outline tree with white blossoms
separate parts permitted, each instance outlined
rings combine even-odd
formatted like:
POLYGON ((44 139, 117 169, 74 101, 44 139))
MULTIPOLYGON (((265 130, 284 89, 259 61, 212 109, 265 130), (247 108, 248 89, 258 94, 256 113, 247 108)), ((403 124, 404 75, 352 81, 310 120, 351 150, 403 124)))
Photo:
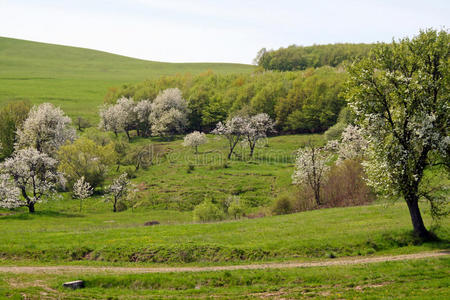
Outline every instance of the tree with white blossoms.
POLYGON ((362 162, 365 156, 368 146, 368 141, 364 138, 362 130, 357 126, 352 125, 348 125, 342 132, 340 140, 330 140, 327 144, 326 148, 329 150, 336 151, 338 155, 338 164, 345 160, 356 160, 362 162))
POLYGON ((403 198, 408 206, 414 231, 420 237, 425 239, 433 237, 425 227, 418 204, 421 198, 429 199, 432 207, 439 202, 448 203, 448 195, 438 199, 434 198, 423 178, 434 173, 426 174, 426 170, 441 165, 445 166, 444 172, 448 172, 450 147, 449 127, 450 74, 449 35, 447 31, 426 30, 421 32, 412 39, 406 38, 390 44, 379 44, 368 57, 354 64, 349 71, 350 75, 347 94, 350 105, 357 117, 357 123, 361 127, 369 145, 366 172, 369 178, 369 184, 373 186, 380 195, 392 198, 403 198))
POLYGON ((136 129, 137 125, 137 113, 135 109, 135 104, 133 99, 123 98, 118 99, 116 104, 106 105, 101 108, 99 112, 100 118, 99 128, 108 131, 112 131, 117 136, 119 132, 125 132, 130 141, 130 136, 129 131, 136 129))
POLYGON ((191 147, 195 149, 195 152, 197 155, 198 151, 198 146, 207 143, 207 138, 205 134, 198 131, 195 131, 185 136, 183 144, 183 146, 187 147, 191 147))
POLYGON ((241 140, 245 133, 245 129, 248 121, 244 117, 237 116, 227 120, 225 123, 219 122, 216 126, 212 133, 220 136, 224 136, 228 141, 229 147, 228 159, 230 159, 233 153, 236 146, 241 140))
POLYGON ((138 136, 149 136, 151 132, 151 126, 150 117, 152 109, 152 102, 149 100, 142 100, 138 102, 137 102, 134 108, 137 120, 137 126, 138 136))
POLYGON ((108 193, 112 196, 107 200, 110 200, 113 204, 113 212, 117 212, 117 204, 121 201, 125 200, 134 190, 133 186, 132 186, 128 177, 127 173, 123 173, 123 174, 118 177, 119 178, 114 179, 112 183, 107 189, 108 193))
MULTIPOLYGON (((35 204, 41 201, 44 197, 53 195, 58 184, 64 184, 64 178, 61 173, 57 173, 57 161, 45 153, 40 152, 33 148, 25 148, 15 152, 12 157, 6 159, 0 166, 0 168, 7 177, 2 177, 2 181, 8 178, 16 188, 20 190, 25 202, 22 201, 21 206, 27 206, 31 214, 35 211, 35 204)), ((6 186, 10 183, 4 183, 6 186)))
POLYGON ((317 205, 321 205, 321 198, 320 193, 328 171, 330 167, 326 164, 330 161, 330 156, 326 149, 317 147, 311 145, 304 148, 299 149, 297 153, 297 158, 295 164, 295 169, 292 177, 293 181, 293 184, 301 185, 305 185, 311 188, 314 193, 314 197, 317 205))
POLYGON ((189 112, 186 100, 182 96, 181 91, 177 88, 169 88, 159 93, 155 100, 153 101, 151 111, 152 109, 149 119, 152 125, 151 130, 153 135, 169 135, 183 132, 187 126, 188 122, 188 114, 189 112))
POLYGON ((82 209, 82 201, 87 198, 93 194, 93 190, 89 182, 86 182, 84 176, 83 176, 77 180, 74 184, 73 189, 73 197, 79 199, 80 201, 80 213, 82 209))
POLYGON ((247 117, 247 121, 243 128, 244 134, 246 138, 250 148, 250 157, 252 157, 254 152, 255 147, 258 141, 262 138, 267 137, 267 134, 274 131, 274 123, 271 119, 269 115, 265 113, 261 113, 248 118, 247 117))
POLYGON ((41 152, 52 155, 63 145, 68 141, 73 141, 76 137, 76 130, 71 127, 72 120, 59 108, 49 103, 44 103, 38 106, 33 106, 22 126, 17 132, 17 138, 16 149, 20 149, 32 147, 41 152))
POLYGON ((24 202, 20 200, 20 196, 21 192, 19 188, 15 185, 8 174, 0 174, 0 208, 5 208, 10 209, 22 206, 24 202))

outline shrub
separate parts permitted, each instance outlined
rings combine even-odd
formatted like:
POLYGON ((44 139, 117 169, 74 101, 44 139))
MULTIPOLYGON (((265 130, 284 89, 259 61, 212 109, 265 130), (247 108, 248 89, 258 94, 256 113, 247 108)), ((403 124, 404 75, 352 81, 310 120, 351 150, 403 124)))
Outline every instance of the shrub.
POLYGON ((235 219, 241 218, 245 213, 245 206, 242 202, 239 196, 230 196, 226 202, 227 209, 228 215, 233 217, 235 219))
POLYGON ((187 171, 188 174, 195 170, 195 165, 191 164, 189 164, 186 171, 187 171))
POLYGON ((223 212, 217 205, 213 204, 211 200, 205 200, 205 201, 195 207, 193 212, 194 216, 194 221, 199 222, 218 221, 223 219, 224 218, 224 214, 223 212))
POLYGON ((293 209, 292 201, 290 196, 285 194, 286 195, 282 195, 277 198, 272 209, 272 213, 276 215, 280 215, 292 213, 294 212, 294 207, 293 209))
POLYGON ((296 190, 293 194, 293 198, 294 198, 292 202, 293 208, 295 212, 298 212, 310 210, 316 208, 317 206, 316 202, 314 198, 314 193, 311 188, 307 187, 308 186, 303 186, 303 187, 296 190))
POLYGON ((324 205, 330 207, 350 206, 361 205, 372 202, 374 200, 374 196, 364 180, 364 170, 359 160, 345 160, 331 168, 328 178, 323 188, 323 193, 324 205))
POLYGON ((325 131, 324 135, 327 140, 335 140, 339 139, 342 133, 347 126, 348 125, 342 122, 338 122, 327 130, 325 131))

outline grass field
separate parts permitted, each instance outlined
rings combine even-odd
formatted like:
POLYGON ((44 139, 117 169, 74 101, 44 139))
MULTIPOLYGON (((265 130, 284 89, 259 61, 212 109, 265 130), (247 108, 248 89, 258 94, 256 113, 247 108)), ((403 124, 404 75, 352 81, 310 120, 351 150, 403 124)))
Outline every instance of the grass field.
MULTIPOLYGON (((277 195, 292 190, 291 177, 296 149, 311 140, 323 144, 322 135, 293 135, 269 138, 264 146, 256 150, 255 158, 251 160, 235 159, 225 162, 226 144, 224 140, 209 136, 209 142, 199 148, 200 154, 194 154, 192 149, 182 147, 180 138, 173 141, 162 141, 156 138, 134 140, 131 146, 153 143, 161 145, 170 150, 164 158, 146 170, 142 169, 136 173, 137 178, 132 181, 142 188, 136 208, 113 214, 110 202, 105 204, 103 196, 96 196, 84 201, 83 210, 79 213, 79 202, 65 195, 62 199, 36 205, 37 213, 31 215, 21 209, 10 215, 0 216, 0 254, 5 260, 19 259, 47 261, 97 261, 127 263, 214 263, 301 258, 322 258, 335 256, 364 255, 393 251, 397 253, 449 247, 448 217, 438 233, 444 241, 437 243, 421 244, 409 234, 411 227, 408 211, 403 203, 385 205, 380 203, 368 206, 317 210, 288 215, 205 224, 193 224, 192 209, 206 197, 213 197, 219 204, 231 195, 239 196, 250 213, 270 206, 277 195), (144 228, 144 222, 158 220, 162 225, 144 228), (194 166, 188 173, 189 165, 194 166)), ((243 155, 249 149, 241 148, 236 154, 243 155)), ((426 215, 427 225, 431 223, 430 217, 426 215)))
POLYGON ((17 99, 28 99, 33 103, 50 102, 61 107, 71 117, 83 116, 92 120, 96 119, 97 107, 102 103, 109 87, 116 87, 126 83, 136 82, 165 75, 171 75, 189 73, 196 74, 211 70, 217 73, 245 73, 250 72, 255 68, 249 65, 222 63, 167 63, 141 60, 88 49, 48 44, 8 38, 0 37, 0 105, 6 102, 17 99))
POLYGON ((104 299, 130 299, 153 298, 177 299, 184 298, 209 299, 213 294, 215 299, 286 299, 309 298, 334 299, 378 299, 382 298, 393 299, 405 298, 410 299, 444 299, 448 297, 450 280, 450 258, 431 259, 412 261, 390 262, 363 265, 271 270, 250 270, 192 273, 145 274, 125 275, 80 274, 60 275, 43 274, 35 275, 0 274, 0 297, 19 299, 25 298, 104 299), (85 289, 72 291, 62 288, 62 283, 76 279, 83 279, 86 285, 85 289))

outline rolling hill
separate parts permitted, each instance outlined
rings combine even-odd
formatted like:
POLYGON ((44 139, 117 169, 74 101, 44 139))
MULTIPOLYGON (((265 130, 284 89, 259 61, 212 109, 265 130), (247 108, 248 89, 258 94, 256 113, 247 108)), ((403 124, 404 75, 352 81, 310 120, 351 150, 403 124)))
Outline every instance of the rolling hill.
POLYGON ((0 37, 0 105, 11 100, 28 99, 33 103, 51 102, 62 107, 71 117, 84 116, 92 119, 96 116, 97 108, 102 102, 108 88, 126 83, 135 82, 166 75, 182 74, 187 73, 197 74, 210 70, 217 73, 244 73, 251 72, 255 67, 250 65, 223 63, 168 63, 142 60, 89 49, 50 44, 0 37))

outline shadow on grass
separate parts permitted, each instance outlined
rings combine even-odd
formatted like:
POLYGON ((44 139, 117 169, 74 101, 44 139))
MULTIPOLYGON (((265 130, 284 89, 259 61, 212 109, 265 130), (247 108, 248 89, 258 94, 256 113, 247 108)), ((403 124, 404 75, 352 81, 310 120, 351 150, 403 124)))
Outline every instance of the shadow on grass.
POLYGON ((36 217, 41 217, 62 218, 71 218, 84 217, 84 215, 82 214, 65 213, 61 212, 51 211, 37 211, 33 213, 25 212, 15 212, 17 213, 12 212, 11 214, 0 216, 0 220, 28 220, 32 219, 36 217))

